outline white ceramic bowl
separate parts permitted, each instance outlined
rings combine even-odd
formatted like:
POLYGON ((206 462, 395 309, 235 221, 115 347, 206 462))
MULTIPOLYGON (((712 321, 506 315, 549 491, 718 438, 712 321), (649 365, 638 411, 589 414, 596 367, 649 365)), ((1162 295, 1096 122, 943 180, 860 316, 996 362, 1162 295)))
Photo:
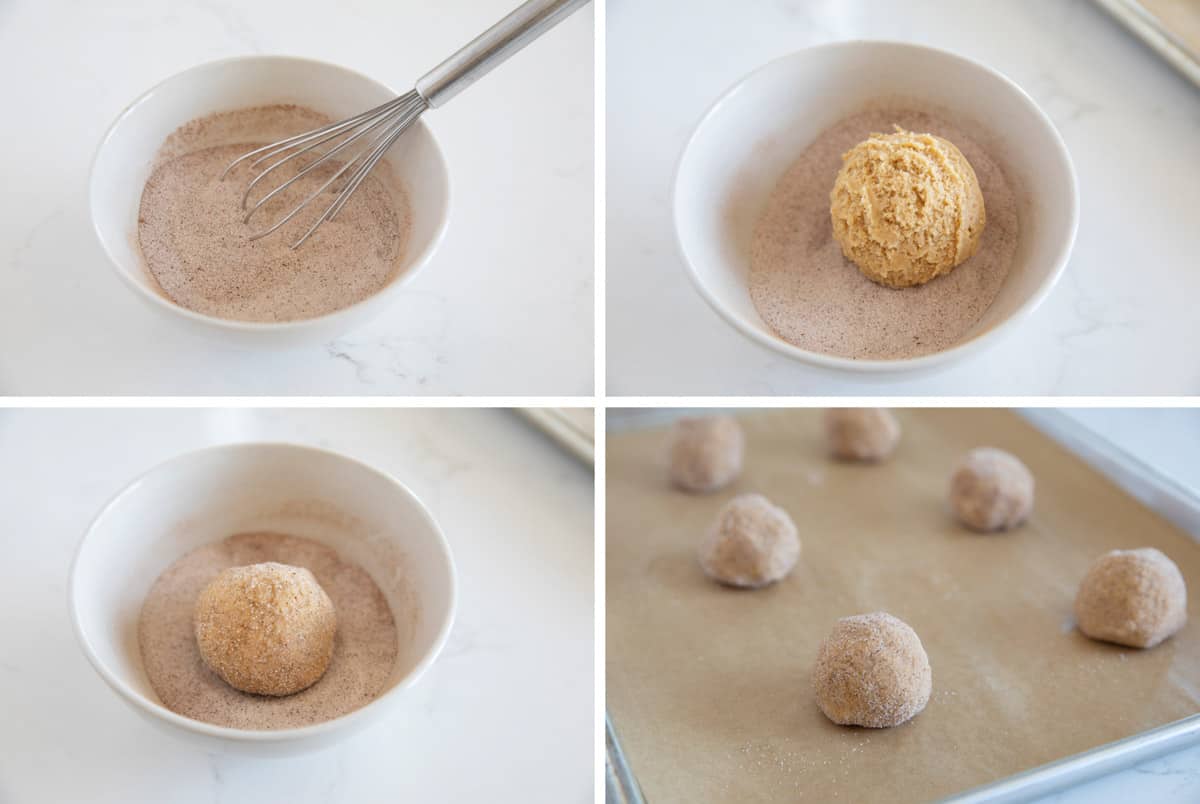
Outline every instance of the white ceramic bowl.
POLYGON ((166 299, 148 273, 137 245, 137 218, 141 195, 155 156, 167 136, 186 122, 212 113, 257 105, 291 103, 307 106, 336 119, 348 117, 395 97, 398 93, 383 84, 345 68, 313 60, 278 56, 248 56, 208 63, 181 72, 150 89, 125 109, 105 134, 93 160, 89 188, 91 214, 97 237, 121 279, 155 310, 195 333, 243 347, 295 346, 326 341, 364 324, 384 310, 432 255, 444 234, 449 214, 450 185, 445 160, 429 128, 419 121, 387 152, 394 179, 408 194, 412 217, 410 239, 395 278, 379 292, 357 304, 320 317, 283 323, 238 322, 193 312, 166 299))
POLYGON ((215 447, 178 456, 136 479, 108 503, 95 518, 78 547, 69 578, 69 613, 84 653, 106 684, 150 722, 209 751, 287 756, 327 746, 392 710, 437 656, 449 635, 455 608, 455 573, 449 547, 435 522, 418 499, 394 478, 341 455, 303 446, 283 444, 243 443, 215 447), (275 531, 317 540, 366 569, 385 594, 400 631, 400 653, 387 689, 371 703, 342 717, 302 728, 254 731, 222 727, 180 716, 161 705, 144 672, 137 637, 137 621, 146 592, 165 568, 192 549, 236 533, 258 530, 275 531))
POLYGON ((1078 217, 1078 191, 1069 153, 1051 122, 1019 87, 997 72, 960 56, 918 45, 886 42, 853 41, 812 47, 768 63, 733 86, 706 112, 687 144, 678 165, 674 190, 674 218, 678 240, 691 278, 703 297, 724 319, 753 340, 783 354, 811 364, 859 372, 918 371, 967 355, 1016 327, 1048 295, 1064 269, 1074 240, 1078 217), (821 131, 878 99, 905 98, 918 108, 941 108, 989 133, 983 142, 1014 184, 1019 200, 1020 238, 1013 267, 994 303, 960 343, 944 351, 908 360, 853 360, 801 349, 781 340, 760 318, 748 293, 749 252, 753 229, 773 188, 790 165, 821 131))

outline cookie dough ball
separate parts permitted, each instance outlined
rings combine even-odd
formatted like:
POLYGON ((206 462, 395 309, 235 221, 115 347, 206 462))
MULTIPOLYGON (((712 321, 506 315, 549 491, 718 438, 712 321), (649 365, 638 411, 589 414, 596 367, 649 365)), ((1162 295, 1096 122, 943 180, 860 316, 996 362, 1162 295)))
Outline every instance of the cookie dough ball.
POLYGON ((894 450, 900 438, 900 427, 892 413, 886 409, 868 408, 832 409, 826 412, 824 422, 826 438, 831 455, 843 460, 864 461, 879 461, 889 456, 894 450))
POLYGON ((897 289, 921 284, 948 273, 976 253, 986 222, 984 200, 975 172, 958 148, 942 137, 905 131, 897 126, 892 134, 875 134, 843 155, 843 164, 830 194, 833 233, 847 259, 853 261, 870 280, 897 289))
POLYGON ((966 454, 954 471, 950 482, 949 497, 950 504, 958 519, 969 528, 983 532, 1008 530, 1022 524, 1032 512, 1034 497, 1034 478, 1026 466, 1012 454, 993 448, 977 448, 966 454))
POLYGON ((931 695, 932 679, 928 658, 917 634, 906 623, 884 612, 841 618, 820 647, 813 675, 813 685, 818 706, 829 719, 838 724, 880 728, 896 726, 909 720, 924 709, 931 695))
POLYGON ((308 569, 270 562, 225 569, 201 593, 194 609, 194 632, 201 656, 209 668, 236 689, 250 693, 277 696, 291 695, 310 686, 323 676, 333 654, 336 619, 333 603, 308 569))
POLYGON ((672 430, 669 453, 671 481, 678 487, 687 491, 705 493, 716 491, 734 481, 742 471, 744 450, 744 435, 736 419, 728 416, 717 416, 705 418, 684 418, 677 421, 672 430))
POLYGON ((701 545, 699 556, 701 565, 708 576, 721 583, 733 586, 755 588, 767 585, 785 577, 796 564, 801 548, 795 525, 786 512, 772 504, 762 494, 745 494, 734 498, 722 508, 701 545))
POLYGON ((1153 647, 1179 631, 1186 622, 1187 593, 1184 580, 1177 566, 1165 555, 1154 547, 1132 550, 1112 550, 1095 561, 1080 584, 1075 601, 1075 616, 1081 632, 1093 639, 1139 648, 1153 647))

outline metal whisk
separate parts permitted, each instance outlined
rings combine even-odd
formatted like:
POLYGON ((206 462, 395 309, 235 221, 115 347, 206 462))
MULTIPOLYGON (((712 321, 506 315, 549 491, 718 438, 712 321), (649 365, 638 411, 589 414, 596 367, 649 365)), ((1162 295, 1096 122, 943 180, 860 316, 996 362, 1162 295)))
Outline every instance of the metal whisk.
POLYGON ((393 100, 350 118, 284 139, 249 152, 230 164, 222 175, 223 180, 236 165, 252 159, 251 168, 278 157, 249 183, 241 203, 244 210, 254 188, 276 169, 324 145, 329 145, 326 151, 316 151, 319 157, 258 200, 243 217, 245 223, 266 203, 288 187, 355 143, 364 143, 333 175, 275 224, 251 236, 255 240, 271 234, 290 221, 336 181, 353 169, 333 201, 291 248, 298 248, 326 221, 333 219, 389 148, 427 109, 439 107, 509 57, 585 4, 589 0, 528 0, 518 8, 417 81, 413 90, 393 100))

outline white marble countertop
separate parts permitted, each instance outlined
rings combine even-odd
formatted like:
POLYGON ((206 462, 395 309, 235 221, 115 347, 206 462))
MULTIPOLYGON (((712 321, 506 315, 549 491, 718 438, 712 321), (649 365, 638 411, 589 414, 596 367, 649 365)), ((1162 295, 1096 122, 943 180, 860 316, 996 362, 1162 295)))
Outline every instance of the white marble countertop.
POLYGON ((594 753, 593 486, 591 472, 514 414, 504 410, 10 410, 0 411, 0 710, 0 803, 13 804, 52 802, 287 802, 307 803, 524 801, 551 804, 592 802, 594 753), (459 575, 459 614, 445 651, 393 716, 325 751, 290 760, 211 755, 167 736, 137 715, 104 684, 85 659, 69 623, 66 599, 68 566, 78 540, 96 511, 133 477, 170 456, 215 443, 258 439, 284 440, 332 448, 392 472, 426 502, 451 542, 459 575))
POLYGON ((286 352, 242 352, 200 341, 160 320, 116 278, 93 233, 85 194, 90 159, 106 129, 128 103, 160 80, 196 64, 236 55, 279 52, 344 64, 401 90, 512 9, 516 0, 363 0, 315 5, 286 0, 68 3, 16 0, 0 5, 0 74, 5 75, 4 130, 0 139, 0 337, 0 395, 387 395, 590 395, 593 384, 593 24, 590 4, 444 107, 425 116, 446 153, 452 184, 451 220, 444 243, 398 303, 371 324, 325 345, 286 352))
POLYGON ((608 10, 607 357, 608 393, 619 395, 783 395, 884 393, 898 395, 1192 395, 1200 392, 1200 363, 1195 357, 1200 241, 1200 91, 1088 0, 797 0, 738 4, 719 0, 663 0, 655 3, 612 2, 608 10), (749 342, 711 311, 686 278, 671 226, 670 193, 674 165, 691 130, 709 104, 740 77, 769 60, 809 45, 853 38, 899 39, 953 50, 1000 70, 1024 88, 1053 119, 1073 156, 1081 193, 1080 230, 1065 276, 1050 297, 1022 327, 982 354, 923 378, 866 378, 807 367, 749 342))

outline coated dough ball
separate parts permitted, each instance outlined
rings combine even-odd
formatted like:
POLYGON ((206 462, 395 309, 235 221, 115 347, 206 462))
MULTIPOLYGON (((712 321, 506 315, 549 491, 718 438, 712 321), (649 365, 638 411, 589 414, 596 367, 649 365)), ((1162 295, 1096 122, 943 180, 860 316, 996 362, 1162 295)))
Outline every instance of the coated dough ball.
POLYGON ((952 475, 949 492, 950 504, 961 523, 974 530, 985 532, 1006 530, 1016 527, 1025 521, 1032 511, 1034 499, 1034 478, 1026 466, 1012 454, 998 449, 985 447, 972 450, 962 459, 952 475))
POLYGON ((897 446, 901 433, 899 425, 892 413, 886 409, 872 408, 853 408, 849 409, 831 409, 826 411, 824 421, 826 438, 831 454, 840 459, 859 461, 879 461, 889 456, 897 446))
POLYGON ((738 477, 742 469, 744 452, 744 438, 742 430, 735 418, 728 416, 716 416, 705 418, 684 418, 677 421, 672 430, 669 458, 671 480, 679 488, 693 492, 709 493, 728 485, 738 477))
POLYGON ((1075 601, 1075 615, 1081 632, 1090 638, 1138 648, 1150 648, 1178 632, 1187 620, 1187 591, 1183 576, 1173 561, 1157 549, 1144 548, 1133 550, 1112 550, 1095 561, 1080 584, 1075 601))
POLYGON ((718 582, 734 586, 755 588, 767 585, 785 577, 796 564, 801 548, 795 525, 786 512, 772 504, 761 494, 744 494, 734 498, 722 508, 700 547, 700 562, 706 574, 718 582))
POLYGON ((820 647, 813 675, 814 690, 818 706, 829 719, 838 724, 880 728, 895 726, 905 722, 923 710, 931 695, 932 679, 928 658, 917 634, 906 623, 884 612, 841 618, 820 647))
POLYGON ((843 155, 843 163, 830 196, 833 232, 846 258, 854 262, 865 276, 882 285, 899 288, 923 284, 954 269, 976 253, 986 222, 984 199, 974 170, 956 146, 941 137, 905 131, 897 126, 893 134, 875 134, 843 155))
POLYGON ((308 569, 270 562, 224 569, 201 593, 194 609, 194 630, 201 657, 210 669, 232 686, 244 692, 276 696, 290 695, 311 686, 325 673, 333 653, 336 619, 333 603, 308 569))

